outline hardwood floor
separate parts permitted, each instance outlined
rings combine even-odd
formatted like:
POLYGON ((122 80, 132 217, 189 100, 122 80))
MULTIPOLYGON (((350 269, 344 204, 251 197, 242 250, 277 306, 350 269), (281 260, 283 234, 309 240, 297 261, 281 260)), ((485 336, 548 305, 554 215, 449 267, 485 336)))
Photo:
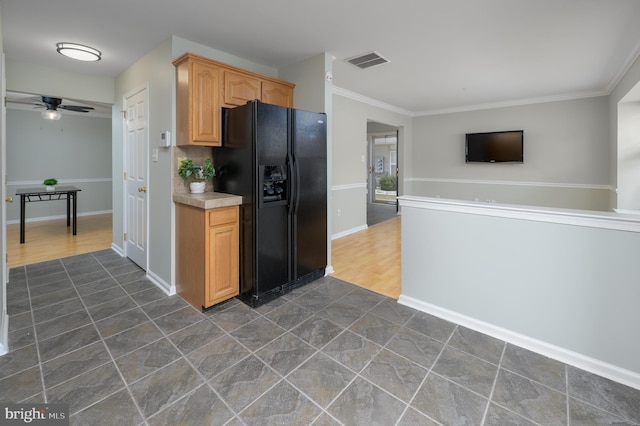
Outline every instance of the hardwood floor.
POLYGON ((8 258, 7 262, 9 267, 20 266, 110 248, 113 240, 112 235, 112 214, 101 214, 100 215, 82 216, 77 217, 77 235, 73 236, 71 228, 66 226, 66 218, 36 222, 27 222, 25 230, 25 244, 19 244, 19 224, 13 224, 7 225, 7 252, 8 258))
POLYGON ((371 226, 364 230, 332 241, 332 264, 334 272, 332 276, 396 299, 400 296, 401 288, 401 216, 396 216, 391 219, 371 226))
MULTIPOLYGON (((401 216, 396 216, 391 219, 371 226, 364 230, 332 241, 332 265, 335 271, 332 276, 388 296, 397 299, 401 290, 401 254, 400 250, 401 216)), ((26 223, 25 244, 19 244, 19 224, 7 225, 7 250, 9 267, 20 266, 110 248, 112 241, 112 214, 104 214, 78 217, 78 231, 76 236, 72 236, 71 229, 66 227, 66 219, 26 223)))

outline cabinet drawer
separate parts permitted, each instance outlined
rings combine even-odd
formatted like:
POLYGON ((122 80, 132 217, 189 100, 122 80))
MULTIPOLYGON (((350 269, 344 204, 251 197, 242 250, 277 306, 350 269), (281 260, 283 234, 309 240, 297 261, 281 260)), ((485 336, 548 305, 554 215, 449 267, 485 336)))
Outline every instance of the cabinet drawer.
POLYGON ((213 209, 208 213, 209 226, 216 226, 229 223, 233 223, 237 221, 237 207, 228 207, 213 209))

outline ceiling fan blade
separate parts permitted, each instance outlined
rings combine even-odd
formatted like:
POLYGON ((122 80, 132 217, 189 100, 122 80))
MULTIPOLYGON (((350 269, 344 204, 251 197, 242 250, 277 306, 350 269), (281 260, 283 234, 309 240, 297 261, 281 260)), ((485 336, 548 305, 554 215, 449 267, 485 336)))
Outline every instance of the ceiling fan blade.
POLYGON ((61 105, 57 108, 77 112, 82 112, 86 113, 95 108, 86 106, 69 105, 61 105))
POLYGON ((9 103, 19 104, 26 105, 30 105, 38 107, 41 107, 46 106, 42 103, 34 100, 35 101, 24 100, 20 99, 16 99, 6 98, 6 102, 9 103))

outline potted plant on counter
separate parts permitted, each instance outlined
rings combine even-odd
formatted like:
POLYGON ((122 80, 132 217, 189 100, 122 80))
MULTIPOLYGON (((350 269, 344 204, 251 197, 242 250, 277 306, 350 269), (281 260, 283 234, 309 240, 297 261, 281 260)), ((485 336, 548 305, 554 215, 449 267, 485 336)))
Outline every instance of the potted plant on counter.
POLYGON ((44 184, 47 191, 53 191, 55 190, 55 186, 58 182, 57 179, 53 178, 47 178, 49 179, 45 179, 43 183, 44 184))
POLYGON ((206 181, 215 176, 215 170, 211 160, 206 158, 203 165, 195 165, 191 159, 181 159, 179 167, 179 175, 184 179, 185 185, 192 179, 192 180, 189 184, 191 193, 202 193, 205 191, 206 181))

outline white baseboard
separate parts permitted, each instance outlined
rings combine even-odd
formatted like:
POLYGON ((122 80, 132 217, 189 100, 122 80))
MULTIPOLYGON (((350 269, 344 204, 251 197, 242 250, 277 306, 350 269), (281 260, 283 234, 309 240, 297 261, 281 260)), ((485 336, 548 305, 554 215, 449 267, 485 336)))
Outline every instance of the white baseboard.
POLYGON ((151 271, 147 270, 147 278, 153 283, 160 289, 168 295, 170 296, 176 294, 176 288, 165 281, 160 277, 151 271))
POLYGON ((9 318, 7 312, 3 312, 0 316, 0 356, 5 354, 9 351, 8 344, 8 326, 9 318))
POLYGON ((125 257, 124 249, 114 243, 112 243, 111 248, 112 250, 122 257, 125 257))
POLYGON ((364 230, 368 228, 369 227, 365 224, 355 228, 352 228, 348 230, 335 234, 331 235, 331 240, 337 239, 357 232, 364 230))
POLYGON ((504 328, 472 318, 408 296, 400 295, 398 303, 414 308, 418 310, 488 335, 559 361, 578 368, 640 390, 640 374, 616 366, 555 345, 550 344, 504 328))
MULTIPOLYGON (((170 296, 176 294, 176 288, 165 281, 160 277, 151 271, 147 270, 146 272, 146 276, 149 280, 166 294, 170 296)), ((111 249, 122 257, 126 257, 123 248, 112 243, 111 249)))
MULTIPOLYGON (((63 215, 49 216, 33 218, 26 218, 25 223, 45 221, 61 219, 66 219, 66 214, 63 215)), ((107 214, 111 214, 113 210, 106 210, 102 211, 96 211, 80 213, 77 213, 77 217, 90 216, 94 215, 107 214)), ((14 220, 9 220, 5 223, 8 225, 11 224, 19 224, 20 222, 19 218, 14 220)))

